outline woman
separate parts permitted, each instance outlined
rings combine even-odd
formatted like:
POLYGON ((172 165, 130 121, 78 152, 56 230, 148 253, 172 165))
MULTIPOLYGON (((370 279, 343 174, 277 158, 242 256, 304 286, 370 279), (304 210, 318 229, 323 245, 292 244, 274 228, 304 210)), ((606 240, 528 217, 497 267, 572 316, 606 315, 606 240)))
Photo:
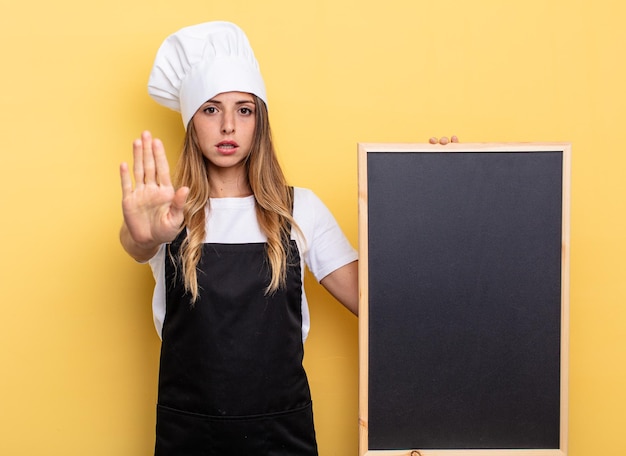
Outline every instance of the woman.
POLYGON ((149 93, 158 102, 181 113, 186 130, 185 145, 172 183, 162 143, 145 131, 133 144, 133 186, 129 166, 121 164, 124 222, 119 236, 124 249, 139 262, 150 262, 156 281, 153 303, 155 323, 162 340, 159 382, 155 455, 317 455, 309 386, 302 366, 303 344, 309 329, 308 307, 303 287, 304 264, 331 294, 356 315, 358 302, 357 256, 328 210, 310 190, 288 187, 276 157, 269 128, 264 84, 245 34, 234 23, 214 22, 184 28, 166 39, 158 52, 149 82, 149 93))

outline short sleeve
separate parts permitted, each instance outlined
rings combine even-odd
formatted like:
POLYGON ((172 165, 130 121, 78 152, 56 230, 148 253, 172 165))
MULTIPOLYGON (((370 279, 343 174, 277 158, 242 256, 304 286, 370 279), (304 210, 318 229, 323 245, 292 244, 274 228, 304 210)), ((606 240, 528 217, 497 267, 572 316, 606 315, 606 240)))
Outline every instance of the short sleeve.
POLYGON ((161 333, 166 311, 165 296, 166 287, 165 282, 165 266, 166 244, 162 244, 157 253, 149 262, 155 281, 155 285, 152 302, 153 318, 157 332, 161 337, 161 333))
POLYGON ((311 190, 296 187, 294 199, 294 218, 304 235, 305 239, 301 249, 304 255, 304 259, 309 269, 313 274, 318 282, 329 274, 343 266, 358 259, 357 253, 344 234, 333 215, 325 205, 311 190))

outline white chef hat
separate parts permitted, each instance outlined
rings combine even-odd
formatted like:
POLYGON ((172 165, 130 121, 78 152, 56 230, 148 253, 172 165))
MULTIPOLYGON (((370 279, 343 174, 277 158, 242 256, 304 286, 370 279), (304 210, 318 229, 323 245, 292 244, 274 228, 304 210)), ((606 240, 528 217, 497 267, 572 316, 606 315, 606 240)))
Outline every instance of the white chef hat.
POLYGON ((185 129, 199 107, 208 100, 220 93, 234 91, 251 93, 259 97, 267 104, 265 87, 256 58, 245 34, 237 25, 228 22, 216 21, 186 27, 171 35, 166 39, 158 50, 148 84, 148 91, 151 97, 161 104, 181 113, 185 129))

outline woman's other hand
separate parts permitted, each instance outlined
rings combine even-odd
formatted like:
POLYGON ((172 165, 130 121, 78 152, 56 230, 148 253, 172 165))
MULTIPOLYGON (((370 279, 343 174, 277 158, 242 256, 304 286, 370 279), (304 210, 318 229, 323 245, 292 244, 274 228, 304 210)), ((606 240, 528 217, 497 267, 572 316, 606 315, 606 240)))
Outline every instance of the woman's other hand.
POLYGON ((459 141, 457 136, 454 135, 449 138, 444 136, 444 137, 439 138, 435 137, 431 137, 429 140, 430 145, 431 144, 438 144, 445 145, 449 143, 458 143, 459 141))

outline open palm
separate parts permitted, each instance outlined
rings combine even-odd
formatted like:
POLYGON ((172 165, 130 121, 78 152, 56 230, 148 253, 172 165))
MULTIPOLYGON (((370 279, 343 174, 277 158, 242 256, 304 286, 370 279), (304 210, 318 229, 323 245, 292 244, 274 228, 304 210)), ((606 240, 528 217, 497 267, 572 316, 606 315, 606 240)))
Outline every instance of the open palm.
POLYGON ((122 206, 125 224, 132 239, 139 247, 150 248, 173 240, 179 232, 184 219, 183 209, 189 190, 185 187, 175 190, 171 182, 169 167, 163 146, 160 140, 152 138, 151 134, 147 131, 142 133, 141 139, 135 140, 133 144, 133 173, 135 184, 134 189, 128 165, 124 162, 120 167, 120 172, 122 187, 122 206))

